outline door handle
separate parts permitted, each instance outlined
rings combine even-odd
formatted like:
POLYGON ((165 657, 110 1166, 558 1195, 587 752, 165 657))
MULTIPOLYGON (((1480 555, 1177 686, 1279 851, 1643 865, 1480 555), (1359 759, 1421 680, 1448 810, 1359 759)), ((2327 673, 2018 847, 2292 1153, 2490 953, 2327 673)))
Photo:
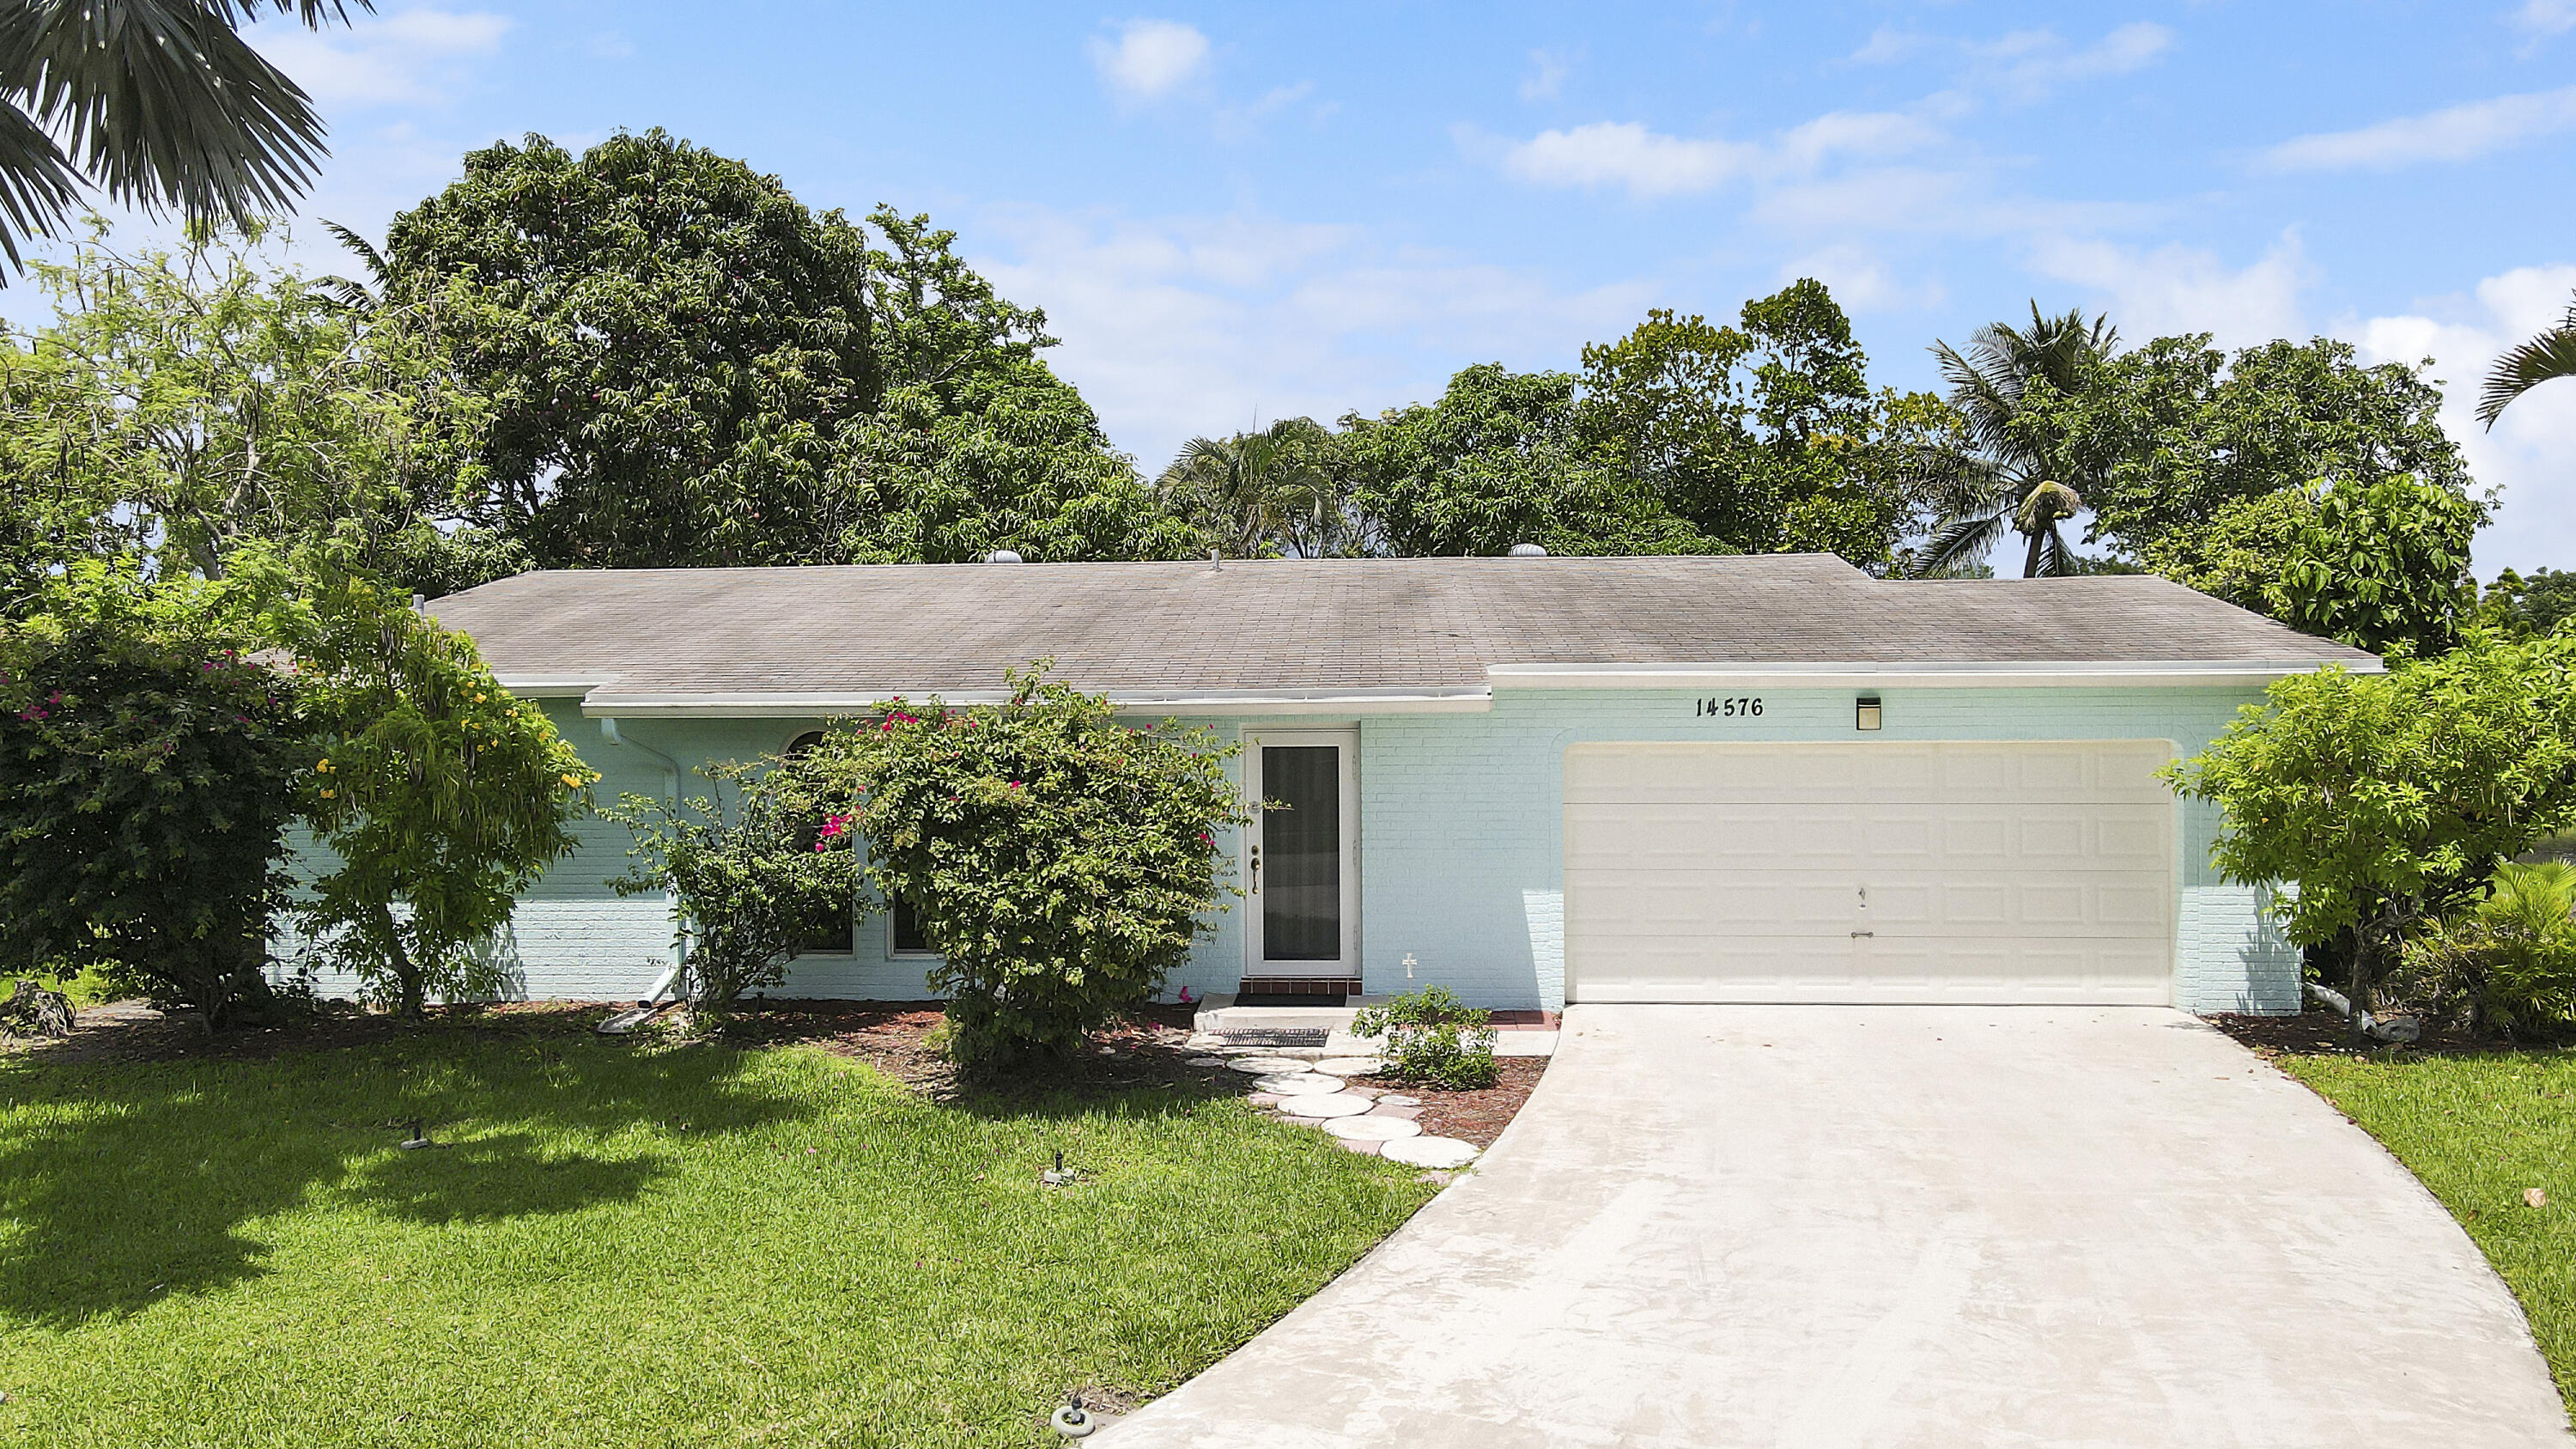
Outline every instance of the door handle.
POLYGON ((1849 934, 1853 939, 1874 938, 1874 932, 1866 930, 1854 930, 1849 934))
POLYGON ((1260 890, 1261 848, 1256 842, 1250 848, 1250 894, 1257 896, 1260 890))

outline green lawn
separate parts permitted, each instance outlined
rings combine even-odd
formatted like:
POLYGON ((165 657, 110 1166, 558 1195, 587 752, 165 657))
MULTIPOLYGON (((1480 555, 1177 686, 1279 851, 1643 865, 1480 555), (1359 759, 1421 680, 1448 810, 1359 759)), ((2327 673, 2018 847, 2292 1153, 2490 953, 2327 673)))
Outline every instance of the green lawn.
POLYGON ((808 1047, 646 1049, 558 1032, 531 1037, 454 1032, 255 1061, 69 1066, 0 1061, 0 1444, 57 1446, 1026 1445, 1055 1442, 1042 1417, 1067 1389, 1088 1384, 1155 1393, 1196 1371, 1311 1294, 1430 1195, 1412 1172, 1192 1089, 1138 1088, 945 1107, 909 1095, 867 1066, 808 1047), (403 1152, 387 1122, 428 1117, 444 1149, 403 1152), (1097 1176, 1066 1189, 1040 1188, 1037 1175, 1056 1150, 1097 1176))
POLYGON ((2555 1051, 2468 1056, 2381 1055, 2376 1059, 2286 1055, 2279 1062, 2386 1144, 2456 1216, 2520 1299, 2563 1394, 2576 1409, 2576 1052, 2555 1051), (2533 1210, 2523 1199, 2532 1186, 2547 1192, 2548 1206, 2533 1210))

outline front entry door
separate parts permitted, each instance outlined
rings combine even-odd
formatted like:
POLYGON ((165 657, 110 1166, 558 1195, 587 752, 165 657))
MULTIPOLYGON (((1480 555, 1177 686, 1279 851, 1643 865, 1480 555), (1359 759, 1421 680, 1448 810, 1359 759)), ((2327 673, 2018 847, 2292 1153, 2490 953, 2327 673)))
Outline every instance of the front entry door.
POLYGON ((1247 835, 1247 977, 1317 978, 1358 977, 1356 733, 1347 731, 1270 732, 1246 738, 1247 792, 1256 803, 1256 820, 1247 835))

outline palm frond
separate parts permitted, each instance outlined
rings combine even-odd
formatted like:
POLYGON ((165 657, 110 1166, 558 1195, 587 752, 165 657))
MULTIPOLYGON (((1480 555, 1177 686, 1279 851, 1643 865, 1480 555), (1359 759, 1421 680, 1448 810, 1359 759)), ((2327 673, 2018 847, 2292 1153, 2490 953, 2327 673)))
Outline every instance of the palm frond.
POLYGON ((2561 324, 2507 351, 2498 359, 2485 380, 2477 416, 2490 431, 2506 407, 2525 392, 2545 381, 2576 376, 2576 305, 2572 305, 2561 324))
POLYGON ((1962 562, 1978 560, 1990 554, 2008 528, 2008 514, 1999 512, 1947 518, 1932 531, 1917 554, 1914 572, 1919 578, 1944 572, 1962 562))
MULTIPOLYGON (((83 0, 79 4, 22 2, 0 8, 0 91, 17 100, 37 124, 61 138, 80 169, 114 200, 153 212, 175 209, 189 217, 242 219, 285 206, 306 189, 324 152, 323 127, 306 93, 239 36, 232 27, 269 6, 257 0, 83 0)), ((272 7, 313 27, 347 16, 342 0, 280 0, 272 7)))
POLYGON ((19 246, 21 239, 53 235, 79 195, 81 175, 41 126, 14 106, 0 104, 0 249, 13 267, 24 265, 19 246))
POLYGON ((336 305, 354 312, 372 312, 379 304, 388 275, 388 264, 378 249, 353 230, 323 218, 319 224, 347 249, 358 256, 369 277, 364 281, 337 275, 326 275, 314 279, 313 285, 336 305))

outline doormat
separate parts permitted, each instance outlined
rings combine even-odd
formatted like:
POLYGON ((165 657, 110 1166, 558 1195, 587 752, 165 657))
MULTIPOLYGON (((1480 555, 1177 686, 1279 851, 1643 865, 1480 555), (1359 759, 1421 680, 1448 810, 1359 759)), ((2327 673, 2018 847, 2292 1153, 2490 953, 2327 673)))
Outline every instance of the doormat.
POLYGON ((1232 1004, 1238 1006, 1275 1007, 1319 1007, 1338 1008, 1344 1005, 1346 999, 1342 994, 1256 992, 1238 994, 1232 1004))
POLYGON ((1329 1041, 1330 1031, 1324 1028, 1254 1028, 1223 1031, 1219 1034, 1228 1046, 1296 1047, 1322 1047, 1329 1041))

